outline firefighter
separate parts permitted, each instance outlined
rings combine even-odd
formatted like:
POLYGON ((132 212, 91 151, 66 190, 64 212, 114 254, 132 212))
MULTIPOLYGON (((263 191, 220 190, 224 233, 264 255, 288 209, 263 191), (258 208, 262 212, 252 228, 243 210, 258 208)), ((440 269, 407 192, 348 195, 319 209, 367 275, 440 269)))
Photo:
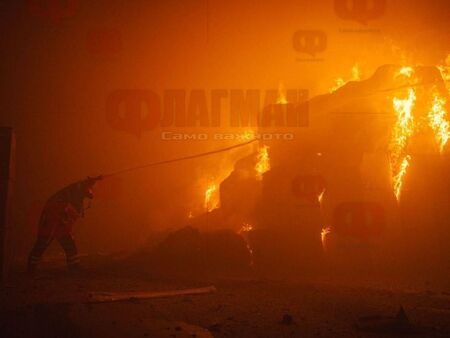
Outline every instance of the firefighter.
POLYGON ((72 234, 73 225, 78 218, 84 216, 84 199, 93 199, 93 187, 97 181, 103 177, 99 176, 94 178, 90 177, 84 180, 76 182, 65 187, 57 192, 48 199, 44 207, 39 220, 37 238, 28 258, 28 272, 32 274, 35 272, 38 263, 44 252, 53 240, 57 240, 65 252, 67 264, 70 271, 75 271, 79 269, 79 261, 77 249, 72 234))

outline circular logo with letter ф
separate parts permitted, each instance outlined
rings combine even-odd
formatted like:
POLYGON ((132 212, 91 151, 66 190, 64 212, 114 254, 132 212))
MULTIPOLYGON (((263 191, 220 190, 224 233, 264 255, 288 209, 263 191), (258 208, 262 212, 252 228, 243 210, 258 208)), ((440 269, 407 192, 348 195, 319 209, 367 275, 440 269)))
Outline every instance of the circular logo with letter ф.
POLYGON ((140 138, 143 132, 149 131, 157 127, 161 118, 161 102, 159 96, 155 93, 149 90, 122 89, 112 92, 108 97, 106 104, 106 118, 107 122, 113 129, 130 133, 140 138))
POLYGON ((311 57, 315 57, 317 53, 325 51, 327 44, 327 37, 324 31, 316 30, 300 30, 295 32, 293 36, 293 47, 296 51, 300 53, 304 53, 310 55, 311 57))
POLYGON ((344 20, 349 20, 356 21, 364 25, 367 25, 368 21, 371 20, 377 19, 385 13, 386 9, 386 0, 334 0, 334 9, 337 16, 344 20))

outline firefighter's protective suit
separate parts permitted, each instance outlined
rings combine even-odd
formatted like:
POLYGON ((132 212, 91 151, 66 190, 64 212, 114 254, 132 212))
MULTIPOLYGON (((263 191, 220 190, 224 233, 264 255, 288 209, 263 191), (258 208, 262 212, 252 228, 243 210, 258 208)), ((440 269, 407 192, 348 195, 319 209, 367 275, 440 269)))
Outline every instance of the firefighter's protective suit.
POLYGON ((34 272, 43 254, 47 248, 54 239, 58 240, 66 255, 66 258, 69 269, 76 270, 79 266, 79 259, 76 245, 73 238, 72 229, 75 222, 78 218, 84 216, 84 198, 93 199, 93 194, 92 189, 96 181, 102 178, 100 177, 92 178, 88 177, 87 179, 71 184, 60 190, 49 198, 44 207, 39 220, 37 238, 28 258, 28 272, 34 272))

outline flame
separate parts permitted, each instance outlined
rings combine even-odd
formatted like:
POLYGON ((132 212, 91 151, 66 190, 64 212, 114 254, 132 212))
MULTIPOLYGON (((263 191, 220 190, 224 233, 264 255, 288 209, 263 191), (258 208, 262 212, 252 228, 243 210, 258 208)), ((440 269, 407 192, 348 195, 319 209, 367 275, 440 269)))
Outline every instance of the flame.
POLYGON ((244 140, 253 140, 255 137, 255 132, 252 130, 248 130, 244 131, 241 135, 241 138, 244 140))
POLYGON ((409 79, 412 76, 413 72, 413 68, 409 66, 404 66, 400 68, 395 77, 404 76, 408 77, 409 79))
POLYGON ((322 202, 325 191, 325 189, 319 194, 318 199, 319 203, 321 203, 322 202))
POLYGON ((218 192, 218 190, 216 184, 210 184, 212 185, 208 186, 205 192, 204 202, 204 206, 208 213, 215 209, 219 207, 220 202, 220 198, 218 192))
POLYGON ((429 125, 434 132, 436 141, 439 147, 440 154, 442 153, 450 137, 449 124, 448 120, 446 119, 447 113, 445 108, 446 100, 445 98, 440 96, 436 91, 434 91, 432 105, 431 109, 428 114, 428 121, 429 125))
POLYGON ((450 54, 448 54, 446 58, 442 64, 437 66, 441 74, 441 76, 443 80, 448 91, 450 92, 450 54))
POLYGON ((358 63, 357 63, 352 67, 351 72, 352 75, 351 80, 353 81, 360 80, 361 76, 360 73, 360 69, 358 63))
POLYGON ((189 211, 188 215, 188 219, 192 219, 194 216, 193 217, 193 212, 191 211, 189 211))
POLYGON ((329 227, 324 227, 326 228, 322 228, 321 233, 321 237, 322 247, 325 252, 326 249, 326 239, 327 235, 331 232, 331 228, 329 227))
POLYGON ((283 83, 281 82, 279 83, 278 92, 278 97, 276 103, 279 104, 287 104, 288 102, 286 96, 286 91, 283 83))
POLYGON ((330 90, 331 93, 336 91, 336 90, 340 88, 350 81, 357 81, 361 79, 359 64, 357 63, 355 63, 352 68, 351 71, 351 78, 347 80, 345 80, 341 77, 335 79, 335 83, 334 85, 330 90))
MULTIPOLYGON (((404 178, 410 163, 411 158, 407 153, 407 145, 409 140, 416 130, 419 129, 423 118, 419 116, 419 120, 416 124, 414 120, 413 111, 416 101, 416 94, 415 89, 409 87, 407 98, 402 98, 394 97, 392 102, 397 119, 393 131, 391 149, 391 166, 393 181, 393 185, 395 196, 399 201, 404 178)), ((427 115, 428 125, 433 132, 437 144, 441 153, 443 152, 450 137, 450 124, 447 119, 446 104, 446 98, 439 95, 436 88, 433 89, 431 103, 431 107, 427 115)), ((438 66, 441 72, 442 77, 447 84, 450 79, 450 66, 450 54, 446 61, 447 66, 438 66)), ((409 66, 405 66, 400 68, 395 77, 403 76, 409 79, 413 78, 414 70, 409 66)))
POLYGON ((410 162, 410 156, 406 155, 403 159, 400 165, 398 173, 394 176, 394 192, 397 200, 399 200, 403 183, 403 179, 409 166, 410 162))
MULTIPOLYGON (((407 98, 402 98, 394 97, 392 102, 394 111, 396 115, 396 122, 394 126, 392 135, 390 157, 394 193, 398 201, 399 200, 404 177, 409 166, 410 156, 406 152, 409 139, 413 135, 415 126, 412 112, 416 101, 416 93, 413 88, 409 88, 407 98)), ((401 67, 395 76, 405 76, 410 79, 413 74, 413 67, 401 67)))
POLYGON ((263 146, 259 148, 259 151, 257 157, 258 161, 255 166, 255 169, 257 173, 257 177, 258 179, 262 179, 262 175, 266 172, 270 170, 270 160, 268 151, 269 147, 267 146, 263 146))
POLYGON ((238 232, 244 239, 246 243, 246 247, 250 255, 250 266, 253 266, 254 264, 253 253, 253 249, 252 249, 248 240, 247 233, 253 230, 253 226, 251 224, 247 223, 244 222, 241 228, 238 232))
POLYGON ((241 234, 247 232, 249 232, 253 230, 253 226, 251 224, 247 223, 243 223, 242 227, 241 228, 238 233, 241 234))

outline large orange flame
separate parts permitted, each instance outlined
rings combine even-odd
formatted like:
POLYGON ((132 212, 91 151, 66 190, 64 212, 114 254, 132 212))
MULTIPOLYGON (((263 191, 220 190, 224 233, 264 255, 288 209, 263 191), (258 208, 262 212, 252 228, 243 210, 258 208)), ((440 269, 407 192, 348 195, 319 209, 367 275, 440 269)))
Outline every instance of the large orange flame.
POLYGON ((445 97, 441 97, 437 91, 435 90, 432 95, 432 105, 430 110, 428 114, 428 123, 431 128, 434 132, 436 141, 438 145, 440 153, 442 153, 449 139, 450 135, 449 127, 449 123, 447 119, 447 113, 445 107, 446 101, 445 97))
POLYGON ((216 184, 212 183, 214 184, 209 185, 206 190, 205 192, 204 203, 205 211, 210 212, 215 209, 219 207, 220 201, 219 193, 216 184))
MULTIPOLYGON (((396 115, 396 121, 393 129, 390 147, 391 168, 392 174, 394 193, 398 201, 400 199, 401 191, 404 177, 409 166, 410 156, 406 153, 408 142, 414 131, 414 121, 412 112, 416 101, 416 94, 414 88, 408 88, 408 94, 406 98, 402 98, 394 97, 392 102, 394 111, 396 115)), ((413 76, 413 69, 410 67, 401 67, 395 77, 404 76, 409 79, 413 76)))
POLYGON ((269 147, 267 146, 263 146, 259 148, 259 151, 257 157, 258 161, 256 164, 255 169, 257 173, 257 177, 258 179, 262 179, 263 174, 268 171, 270 170, 270 162, 269 153, 268 151, 269 147))

